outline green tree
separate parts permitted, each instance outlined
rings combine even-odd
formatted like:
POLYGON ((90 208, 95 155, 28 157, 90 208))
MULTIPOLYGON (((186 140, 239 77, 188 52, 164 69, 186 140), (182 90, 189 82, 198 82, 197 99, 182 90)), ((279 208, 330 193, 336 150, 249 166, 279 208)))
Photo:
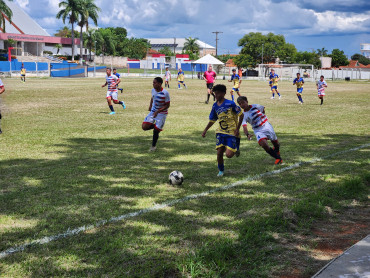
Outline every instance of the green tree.
MULTIPOLYGON (((5 33, 5 16, 8 17, 9 21, 12 22, 12 18, 13 14, 11 9, 9 7, 4 0, 0 0, 0 28, 1 28, 3 33, 5 33)), ((12 1, 14 0, 10 0, 8 1, 12 1)))
POLYGON ((121 27, 117 27, 113 28, 114 27, 109 27, 106 29, 110 29, 113 34, 115 38, 115 43, 116 41, 115 47, 117 55, 121 56, 125 56, 124 49, 125 42, 127 39, 127 31, 125 28, 121 27))
POLYGON ((86 31, 88 31, 89 24, 88 19, 92 19, 95 25, 97 25, 98 14, 101 10, 100 8, 96 6, 94 2, 96 0, 80 0, 79 5, 79 20, 78 24, 80 27, 80 63, 82 63, 83 47, 83 32, 82 30, 85 25, 86 27, 86 31))
POLYGON ((360 54, 357 53, 352 56, 351 57, 352 60, 355 60, 364 65, 366 65, 370 64, 370 59, 360 54))
POLYGON ((319 68, 321 66, 321 62, 318 55, 315 51, 310 52, 306 51, 302 51, 304 52, 297 52, 295 58, 295 63, 300 64, 313 64, 315 68, 319 68))
POLYGON ((116 52, 115 47, 116 43, 114 34, 110 29, 106 28, 100 28, 102 29, 98 29, 99 35, 97 35, 97 48, 99 49, 98 53, 100 54, 107 55, 105 54, 111 55, 115 55, 116 52))
POLYGON ((190 37, 189 38, 185 38, 185 42, 184 45, 183 50, 187 55, 188 53, 190 58, 190 53, 192 57, 198 57, 199 55, 199 46, 196 41, 198 40, 198 38, 194 38, 190 37))
POLYGON ((149 42, 145 39, 139 38, 131 38, 125 40, 123 50, 126 56, 130 58, 137 59, 143 59, 146 55, 147 52, 150 47, 150 46, 149 42))
POLYGON ((165 55, 166 56, 175 56, 175 53, 173 53, 171 48, 168 46, 164 46, 164 47, 158 50, 158 52, 165 55))
MULTIPOLYGON (((56 31, 58 32, 54 34, 54 36, 67 38, 71 38, 72 37, 71 34, 71 29, 70 29, 66 26, 64 26, 64 27, 56 31)), ((79 36, 79 32, 75 30, 74 31, 74 36, 77 37, 79 36)))
POLYGON ((57 13, 56 18, 59 18, 58 19, 62 18, 64 25, 66 20, 68 17, 68 20, 71 25, 71 29, 72 46, 71 44, 72 50, 72 61, 74 61, 74 25, 78 22, 80 7, 80 0, 65 0, 61 2, 60 2, 58 7, 62 9, 57 13))
POLYGON ((346 55, 345 56, 344 51, 337 49, 333 49, 332 53, 329 55, 332 59, 332 65, 333 67, 346 66, 350 63, 349 62, 346 55))
MULTIPOLYGON (((88 31, 86 32, 84 32, 84 38, 83 36, 84 43, 89 50, 89 59, 91 62, 91 56, 92 48, 95 47, 95 42, 99 41, 103 41, 101 37, 99 38, 100 33, 96 30, 98 29, 88 29, 88 31)), ((96 54, 96 49, 94 51, 96 54)))
POLYGON ((328 52, 329 51, 324 48, 320 48, 322 49, 317 49, 317 54, 321 57, 327 56, 328 52))
POLYGON ((248 54, 239 54, 239 55, 233 58, 233 63, 239 67, 244 68, 248 68, 255 67, 255 59, 251 56, 248 54))

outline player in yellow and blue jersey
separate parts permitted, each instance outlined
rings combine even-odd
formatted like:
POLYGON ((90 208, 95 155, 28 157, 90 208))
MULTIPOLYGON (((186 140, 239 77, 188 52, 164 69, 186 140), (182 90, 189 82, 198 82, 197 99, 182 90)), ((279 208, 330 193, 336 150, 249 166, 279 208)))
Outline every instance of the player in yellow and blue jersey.
POLYGON ((236 73, 236 69, 233 69, 232 71, 233 73, 231 77, 231 80, 227 80, 230 82, 234 82, 234 84, 232 90, 230 92, 232 99, 232 101, 234 101, 234 97, 233 92, 236 92, 240 97, 240 94, 239 89, 242 82, 242 81, 239 75, 237 74, 236 73))
POLYGON ((303 86, 304 82, 303 78, 300 77, 300 73, 297 73, 297 78, 294 79, 293 84, 297 86, 297 96, 299 100, 299 104, 303 104, 302 94, 303 92, 303 86))
POLYGON ((276 74, 274 69, 272 69, 270 73, 269 79, 271 84, 271 87, 272 95, 271 99, 274 99, 275 93, 275 91, 278 95, 280 100, 281 98, 281 96, 277 89, 278 83, 278 82, 280 79, 278 75, 276 74))
POLYGON ((219 84, 213 87, 213 92, 217 101, 214 103, 211 111, 209 117, 209 122, 203 132, 201 137, 205 137, 208 130, 218 119, 219 123, 219 126, 216 131, 216 139, 217 159, 219 172, 217 176, 220 177, 224 175, 224 161, 223 157, 225 152, 227 158, 232 158, 234 155, 238 157, 240 154, 239 149, 240 139, 239 130, 237 130, 238 123, 238 119, 242 114, 240 107, 236 105, 233 101, 225 99, 226 89, 226 85, 219 84))
POLYGON ((178 75, 178 89, 182 89, 180 85, 181 84, 183 84, 186 90, 187 87, 185 83, 184 82, 184 73, 181 68, 179 68, 178 75))

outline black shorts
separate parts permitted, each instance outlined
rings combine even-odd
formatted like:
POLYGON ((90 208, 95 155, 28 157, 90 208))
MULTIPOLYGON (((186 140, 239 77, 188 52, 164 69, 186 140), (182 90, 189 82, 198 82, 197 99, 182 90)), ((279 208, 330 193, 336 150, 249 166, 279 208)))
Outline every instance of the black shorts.
POLYGON ((208 89, 212 90, 214 83, 207 83, 206 85, 207 89, 208 89))

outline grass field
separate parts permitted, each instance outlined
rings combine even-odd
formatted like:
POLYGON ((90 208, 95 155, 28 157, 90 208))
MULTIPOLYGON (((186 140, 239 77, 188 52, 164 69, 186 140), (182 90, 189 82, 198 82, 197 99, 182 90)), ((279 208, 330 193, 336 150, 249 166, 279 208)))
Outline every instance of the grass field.
POLYGON ((119 221, 89 229, 85 232, 40 245, 35 245, 0 259, 0 277, 278 277, 291 272, 293 261, 299 260, 305 267, 299 277, 309 277, 328 262, 315 259, 309 254, 313 246, 300 246, 299 236, 309 233, 315 222, 335 217, 350 207, 369 204, 369 146, 342 154, 340 152, 369 143, 369 82, 329 82, 324 105, 320 107, 314 83, 305 84, 303 97, 305 104, 299 106, 294 86, 287 82, 281 82, 279 89, 283 96, 281 100, 270 100, 267 82, 243 81, 241 89, 242 94, 247 95, 250 102, 265 105, 267 115, 279 138, 284 165, 274 166, 274 159, 265 153, 255 140, 249 141, 242 137, 240 158, 225 159, 225 177, 216 179, 217 171, 214 128, 202 139, 201 134, 208 121, 211 104, 205 105, 205 83, 198 80, 186 80, 189 90, 177 90, 175 82, 171 83, 171 105, 165 127, 159 139, 157 152, 148 153, 153 133, 141 131, 141 124, 147 113, 152 85, 152 79, 123 79, 124 93, 118 96, 126 102, 127 110, 115 105, 116 115, 110 117, 105 98, 104 79, 30 79, 21 84, 19 79, 5 79, 6 92, 2 96, 2 134, 0 138, 0 252, 45 237, 143 209, 172 200, 207 191, 267 172, 284 168, 299 162, 324 157, 321 161, 304 164, 292 170, 251 180, 233 188, 119 221), (185 183, 179 187, 170 186, 167 182, 168 174, 174 170, 180 170, 185 176, 185 183), (288 249, 287 240, 292 243, 288 249))

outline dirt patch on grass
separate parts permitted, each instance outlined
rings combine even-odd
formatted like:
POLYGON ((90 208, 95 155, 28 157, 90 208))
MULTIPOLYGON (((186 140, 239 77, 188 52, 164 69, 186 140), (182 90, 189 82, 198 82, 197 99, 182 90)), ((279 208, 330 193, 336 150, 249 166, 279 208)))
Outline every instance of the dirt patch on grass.
POLYGON ((287 267, 272 277, 287 278, 293 277, 296 278, 303 278, 310 277, 317 272, 331 260, 339 255, 354 244, 366 237, 370 232, 370 225, 369 221, 370 215, 370 206, 357 206, 349 207, 342 211, 333 213, 332 215, 328 215, 325 219, 315 222, 309 232, 304 234, 296 233, 289 234, 284 236, 287 240, 280 242, 284 250, 279 260, 287 262, 287 267))

